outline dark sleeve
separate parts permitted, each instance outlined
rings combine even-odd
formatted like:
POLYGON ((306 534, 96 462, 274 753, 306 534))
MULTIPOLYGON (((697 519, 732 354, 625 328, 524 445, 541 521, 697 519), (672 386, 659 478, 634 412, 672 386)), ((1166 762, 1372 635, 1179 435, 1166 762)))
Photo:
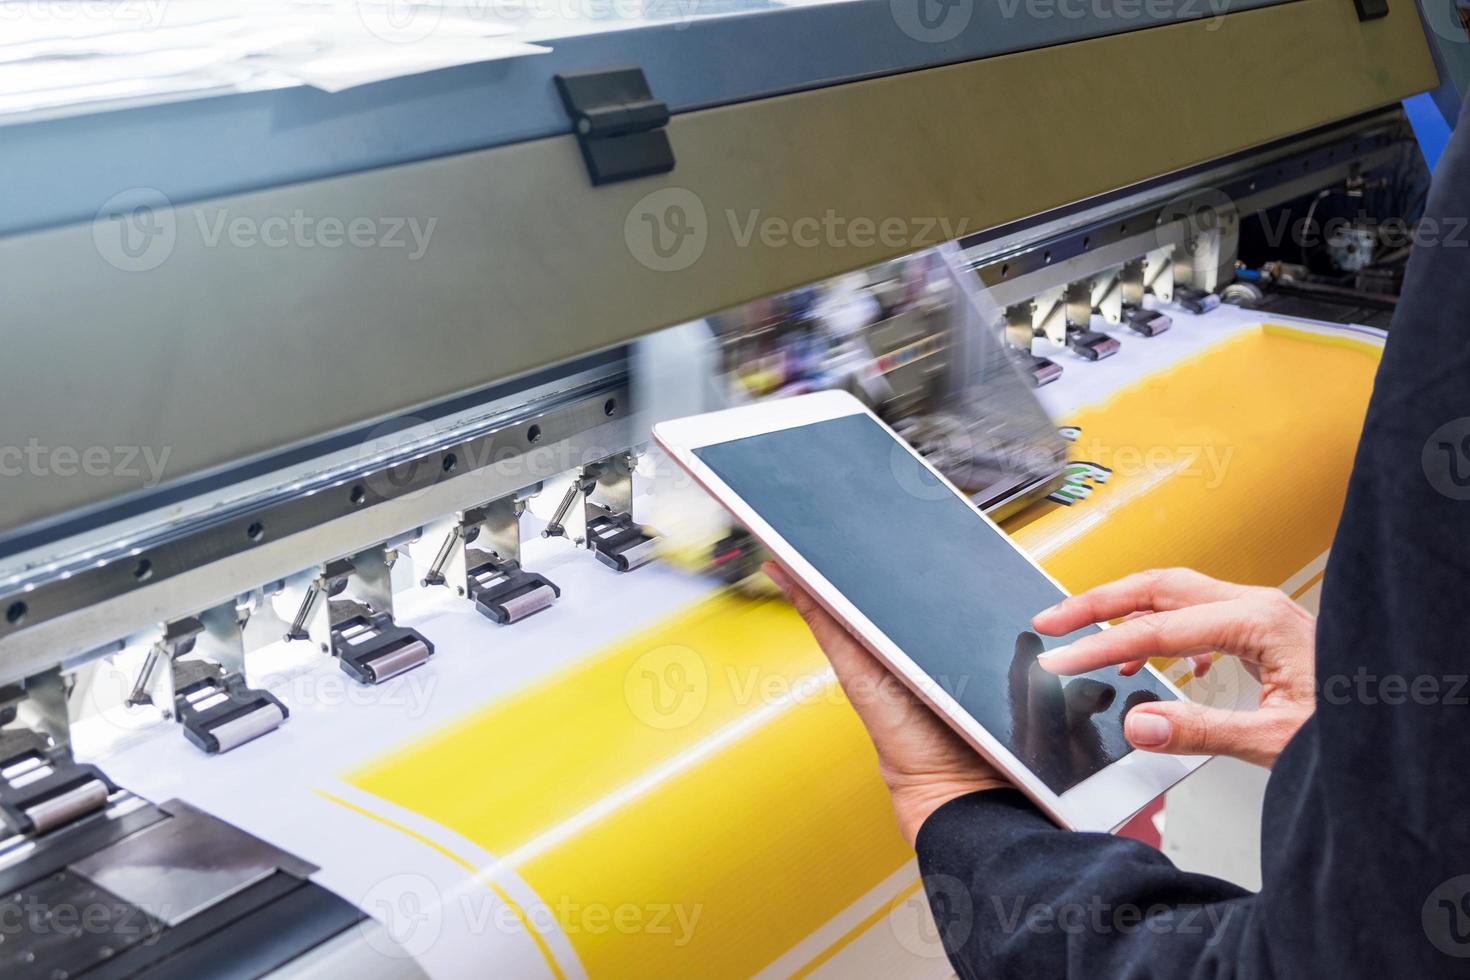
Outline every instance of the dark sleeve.
POLYGON ((1318 711, 1279 758, 1268 784, 1262 831, 1263 890, 1251 896, 1221 881, 1177 871, 1161 854, 1129 840, 1057 831, 1016 793, 977 794, 954 801, 930 816, 918 838, 920 866, 951 960, 962 977, 1303 977, 1362 978, 1470 976, 1470 481, 1470 127, 1460 127, 1440 163, 1379 371, 1325 578, 1317 635, 1318 711), (1147 921, 1127 929, 1107 916, 1120 909, 1147 921), (1103 917, 1056 921, 1096 906, 1103 917))
POLYGON ((1256 899, 1238 886, 1211 877, 1180 872, 1156 849, 1124 837, 1060 831, 1017 791, 974 793, 944 805, 923 824, 917 842, 919 861, 935 922, 953 965, 964 980, 1141 977, 1175 978, 1258 975, 1240 968, 1255 937, 1250 925, 1256 899))

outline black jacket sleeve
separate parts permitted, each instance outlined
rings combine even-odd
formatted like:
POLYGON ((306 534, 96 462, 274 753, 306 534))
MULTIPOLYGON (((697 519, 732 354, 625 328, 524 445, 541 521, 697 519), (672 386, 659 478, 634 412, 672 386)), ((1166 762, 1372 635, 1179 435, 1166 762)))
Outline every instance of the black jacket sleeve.
POLYGON ((1301 977, 1364 978, 1470 976, 1470 546, 1470 126, 1455 133, 1436 175, 1368 411, 1344 511, 1327 568, 1317 634, 1318 711, 1279 758, 1268 785, 1262 832, 1263 889, 1255 895, 1213 878, 1180 872, 1155 850, 1130 840, 1058 831, 1016 792, 980 793, 954 801, 933 814, 919 833, 918 852, 927 892, 952 962, 962 977, 1301 977))

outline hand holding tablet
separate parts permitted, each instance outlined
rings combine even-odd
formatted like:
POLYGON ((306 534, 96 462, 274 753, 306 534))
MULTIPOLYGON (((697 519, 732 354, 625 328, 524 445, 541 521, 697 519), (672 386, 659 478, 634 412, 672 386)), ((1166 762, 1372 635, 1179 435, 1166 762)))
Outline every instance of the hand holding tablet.
MULTIPOLYGON (((1123 715, 1140 704, 1180 700, 1179 693, 1149 666, 1127 677, 1112 669, 1061 679, 1037 664, 1044 643, 1030 625, 1033 614, 1058 603, 1066 594, 964 496, 852 397, 829 391, 659 424, 653 433, 662 446, 763 542, 833 621, 840 623, 900 682, 989 764, 1065 828, 1110 831, 1205 760, 1136 752, 1124 736, 1123 715)), ((1070 638, 1098 632, 1089 626, 1070 638)))
POLYGON ((866 728, 876 748, 881 775, 889 789, 900 830, 912 846, 925 819, 946 802, 979 790, 1009 788, 1011 783, 913 693, 775 562, 768 562, 764 570, 785 593, 806 622, 831 662, 846 696, 866 728))

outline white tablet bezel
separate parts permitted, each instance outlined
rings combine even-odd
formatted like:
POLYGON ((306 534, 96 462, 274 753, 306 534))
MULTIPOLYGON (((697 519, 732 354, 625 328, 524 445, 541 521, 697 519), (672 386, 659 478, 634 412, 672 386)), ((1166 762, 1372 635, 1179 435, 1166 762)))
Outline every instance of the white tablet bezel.
MULTIPOLYGON (((831 391, 755 403, 744 407, 658 423, 652 431, 657 443, 740 522, 840 621, 922 699, 1058 824, 1072 830, 1112 831, 1208 759, 1200 756, 1185 757, 1134 751, 1061 794, 1054 793, 931 678, 738 495, 693 453, 697 448, 859 414, 871 417, 939 481, 968 505, 1037 570, 1060 589, 1061 585, 1017 546, 974 503, 855 398, 843 392, 831 391)), ((1183 700, 1189 700, 1159 672, 1148 666, 1159 682, 1183 700)))

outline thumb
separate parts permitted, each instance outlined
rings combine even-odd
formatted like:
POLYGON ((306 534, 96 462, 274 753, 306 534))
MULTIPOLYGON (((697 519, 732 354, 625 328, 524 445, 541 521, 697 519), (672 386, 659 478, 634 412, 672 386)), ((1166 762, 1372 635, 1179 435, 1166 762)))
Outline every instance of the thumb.
POLYGON ((1125 718, 1125 736, 1138 749, 1153 752, 1189 755, 1225 755, 1266 767, 1272 764, 1296 727, 1286 719, 1277 717, 1272 710, 1238 711, 1181 702, 1142 705, 1130 711, 1125 718))

